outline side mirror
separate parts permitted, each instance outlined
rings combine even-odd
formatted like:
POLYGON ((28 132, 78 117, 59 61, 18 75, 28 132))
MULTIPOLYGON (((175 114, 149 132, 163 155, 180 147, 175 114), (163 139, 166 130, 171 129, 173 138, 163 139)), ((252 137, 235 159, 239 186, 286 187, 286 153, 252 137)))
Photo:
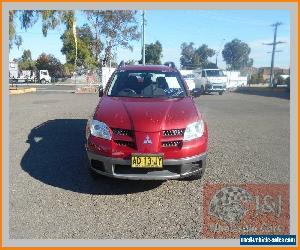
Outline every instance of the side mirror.
POLYGON ((98 93, 100 98, 101 97, 103 96, 104 89, 103 91, 103 86, 101 86, 103 85, 99 86, 98 93))
POLYGON ((199 97, 201 94, 201 89, 200 88, 196 88, 194 89, 190 92, 193 97, 199 97))

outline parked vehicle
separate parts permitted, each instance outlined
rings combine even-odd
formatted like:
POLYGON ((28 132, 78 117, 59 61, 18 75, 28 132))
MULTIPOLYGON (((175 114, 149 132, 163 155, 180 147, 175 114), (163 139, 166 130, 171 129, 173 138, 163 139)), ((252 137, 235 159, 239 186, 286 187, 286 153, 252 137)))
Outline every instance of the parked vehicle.
POLYGON ((15 83, 23 83, 21 82, 32 83, 39 82, 43 84, 52 82, 51 81, 51 78, 49 74, 48 70, 41 70, 37 71, 31 70, 23 70, 19 71, 17 62, 10 62, 9 65, 9 81, 15 83))
POLYGON ((195 89, 196 85, 195 87, 195 76, 196 78, 195 74, 185 74, 187 75, 182 75, 190 91, 194 89, 195 89))
POLYGON ((123 65, 116 69, 109 81, 105 89, 100 86, 99 91, 101 98, 91 119, 87 122, 86 133, 87 140, 86 147, 91 174, 99 174, 116 178, 154 180, 189 178, 201 178, 206 165, 206 160, 208 137, 207 125, 194 102, 192 94, 197 95, 197 91, 190 92, 187 88, 181 75, 176 68, 161 66, 123 65))
POLYGON ((51 78, 49 74, 48 70, 39 70, 39 74, 38 81, 43 84, 48 83, 52 82, 51 81, 51 78))
POLYGON ((289 79, 287 79, 291 76, 290 75, 286 75, 283 74, 279 75, 278 75, 274 77, 273 87, 289 87, 288 85, 289 83, 289 79))
POLYGON ((198 90, 199 94, 203 94, 205 91, 205 85, 203 81, 200 81, 199 77, 199 73, 196 72, 198 71, 190 70, 180 70, 181 75, 182 75, 186 82, 189 88, 189 90, 194 90, 192 89, 198 90))
POLYGON ((200 86, 203 92, 210 93, 214 92, 218 92, 220 96, 221 95, 226 91, 227 80, 227 76, 225 75, 221 69, 203 69, 199 71, 197 71, 198 75, 196 79, 195 78, 196 84, 196 86, 200 86))
POLYGON ((195 77, 195 74, 186 74, 188 75, 183 75, 183 77, 185 80, 186 84, 187 84, 190 91, 196 88, 195 79, 196 75, 195 77))

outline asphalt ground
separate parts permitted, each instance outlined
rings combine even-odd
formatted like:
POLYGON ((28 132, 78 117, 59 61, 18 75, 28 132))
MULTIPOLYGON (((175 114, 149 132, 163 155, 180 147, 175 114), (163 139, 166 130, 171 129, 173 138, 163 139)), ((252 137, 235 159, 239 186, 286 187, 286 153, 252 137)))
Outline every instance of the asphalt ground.
POLYGON ((204 114, 209 130, 209 148, 206 171, 202 179, 193 181, 172 180, 163 182, 118 180, 106 178, 93 179, 85 166, 85 126, 87 119, 95 109, 98 99, 96 94, 79 94, 60 92, 41 91, 22 95, 10 96, 10 141, 9 234, 12 239, 133 239, 139 238, 154 239, 195 239, 204 237, 202 233, 203 215, 203 188, 212 183, 233 184, 257 183, 261 184, 278 183, 289 184, 289 100, 286 93, 267 95, 263 93, 227 93, 223 95, 204 95, 195 100, 204 114))

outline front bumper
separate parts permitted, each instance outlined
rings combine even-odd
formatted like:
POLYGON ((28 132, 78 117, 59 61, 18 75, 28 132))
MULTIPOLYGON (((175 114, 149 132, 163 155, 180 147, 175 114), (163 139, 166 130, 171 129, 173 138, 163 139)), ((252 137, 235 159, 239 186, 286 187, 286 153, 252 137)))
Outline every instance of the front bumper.
POLYGON ((162 169, 139 169, 131 168, 131 164, 130 160, 123 159, 119 158, 113 158, 107 157, 87 151, 91 169, 95 172, 109 177, 124 179, 143 180, 157 180, 178 179, 190 176, 195 174, 204 170, 206 165, 206 153, 191 157, 178 159, 165 159, 164 164, 162 169))
POLYGON ((225 86, 222 84, 207 84, 206 87, 206 91, 209 92, 217 92, 226 91, 226 86, 225 86))

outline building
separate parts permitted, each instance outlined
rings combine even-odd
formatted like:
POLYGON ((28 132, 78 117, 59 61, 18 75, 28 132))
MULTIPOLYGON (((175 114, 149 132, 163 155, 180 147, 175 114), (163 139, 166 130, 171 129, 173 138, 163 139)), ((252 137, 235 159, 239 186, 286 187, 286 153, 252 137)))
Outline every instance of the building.
POLYGON ((258 72, 258 68, 254 67, 245 67, 241 69, 240 72, 241 76, 250 76, 254 74, 257 74, 258 72))
MULTIPOLYGON (((261 67, 260 69, 259 67, 258 73, 261 79, 263 79, 265 81, 269 79, 270 77, 270 67, 261 67)), ((289 69, 281 69, 283 68, 274 67, 273 72, 274 70, 274 75, 280 74, 281 75, 289 75, 289 69)))

